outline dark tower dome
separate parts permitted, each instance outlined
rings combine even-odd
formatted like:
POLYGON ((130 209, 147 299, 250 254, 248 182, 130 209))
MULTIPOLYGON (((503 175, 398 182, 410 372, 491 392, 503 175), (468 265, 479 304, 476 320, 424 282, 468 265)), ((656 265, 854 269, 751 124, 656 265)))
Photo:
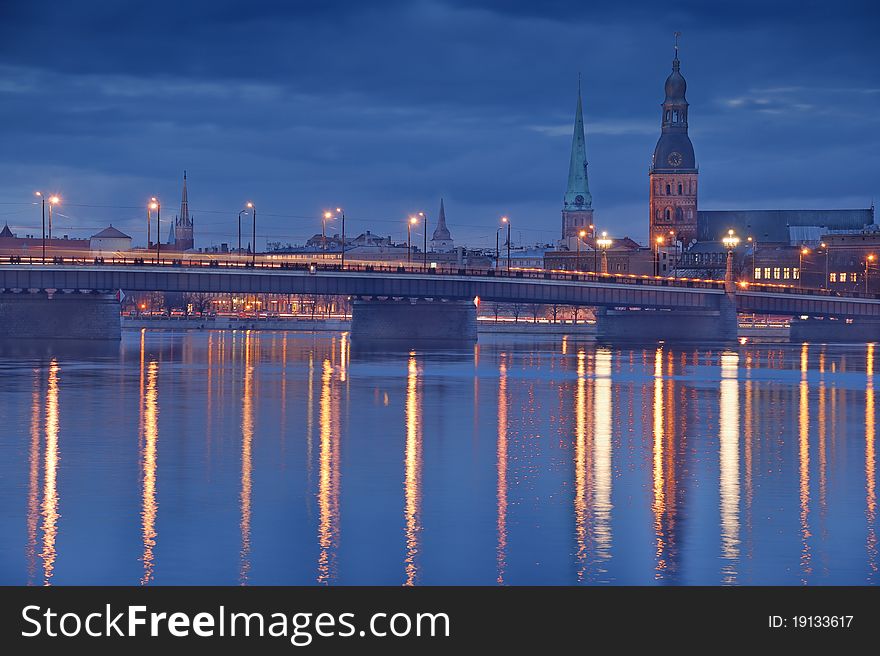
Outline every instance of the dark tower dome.
POLYGON ((680 72, 680 63, 677 57, 673 60, 673 71, 666 80, 665 85, 665 91, 666 97, 665 102, 680 102, 685 101, 685 96, 687 84, 680 72))

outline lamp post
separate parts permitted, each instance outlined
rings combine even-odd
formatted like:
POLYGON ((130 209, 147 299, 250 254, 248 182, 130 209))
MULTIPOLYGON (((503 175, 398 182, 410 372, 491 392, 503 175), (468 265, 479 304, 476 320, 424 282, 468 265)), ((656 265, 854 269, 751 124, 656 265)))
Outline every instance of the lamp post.
POLYGON ((656 245, 655 252, 655 258, 654 275, 659 277, 660 271, 660 249, 664 242, 664 236, 657 236, 655 240, 656 245))
POLYGON ((507 216, 503 216, 501 220, 503 224, 506 224, 507 228, 507 261, 506 268, 508 275, 510 271, 511 247, 511 222, 507 216))
POLYGON ((246 204, 246 208, 251 210, 252 214, 252 251, 251 266, 255 267, 256 241, 256 208, 254 203, 249 200, 246 204))
POLYGON ((341 253, 341 267, 344 268, 345 266, 345 249, 346 245, 345 232, 345 214, 342 208, 337 207, 336 210, 341 216, 341 230, 342 234, 341 253))
POLYGON ((606 274, 608 273, 607 253, 607 248, 612 245, 613 241, 607 237, 607 232, 603 231, 600 238, 596 240, 596 244, 600 247, 602 252, 601 263, 601 273, 606 274))
POLYGON ((825 268, 825 273, 822 288, 827 290, 829 286, 829 258, 828 247, 826 243, 822 241, 820 245, 824 252, 825 268))
POLYGON ((873 254, 869 254, 866 258, 865 263, 865 293, 867 294, 869 290, 869 267, 870 263, 874 261, 877 257, 873 254))
POLYGON ((500 231, 504 229, 504 225, 507 221, 507 217, 501 217, 501 224, 496 230, 496 257, 495 264, 496 270, 498 269, 500 257, 499 242, 499 237, 500 231))
POLYGON ((407 242, 408 246, 407 251, 407 261, 408 265, 411 264, 411 229, 413 225, 417 224, 418 220, 416 216, 410 216, 407 225, 407 242))
POLYGON ((577 256, 575 266, 575 270, 580 270, 580 259, 581 243, 584 238, 587 234, 585 230, 581 230, 578 234, 577 245, 577 256))
POLYGON ((236 253, 239 257, 241 253, 241 221, 242 215, 248 213, 248 209, 242 209, 238 214, 238 232, 237 247, 236 253))
POLYGON ((803 289, 803 256, 810 253, 810 249, 806 247, 802 247, 799 252, 798 282, 798 287, 803 289))
POLYGON ((52 224, 53 206, 59 204, 61 201, 60 197, 56 195, 51 195, 48 200, 49 201, 48 216, 48 236, 50 243, 52 238, 52 224))
POLYGON ((752 267, 751 278, 754 283, 755 280, 756 263, 756 259, 757 241, 751 236, 747 236, 747 243, 751 244, 752 254, 752 267))
POLYGON ((423 224, 423 268, 427 270, 427 238, 428 220, 426 215, 423 211, 418 213, 421 218, 422 216, 423 224))
POLYGON ((672 265, 672 276, 676 278, 677 272, 678 250, 678 240, 675 239, 675 234, 674 230, 669 230, 669 239, 670 243, 674 246, 674 255, 672 265))
POLYGON ((151 244, 151 215, 152 211, 158 209, 158 202, 156 197, 151 197, 150 201, 147 205, 147 249, 149 249, 151 244))
POLYGON ((725 278, 725 292, 730 293, 735 291, 733 276, 733 254, 734 250, 741 240, 736 237, 733 230, 729 228, 727 236, 722 239, 722 242, 727 249, 726 271, 725 278))
POLYGON ((157 213, 157 227, 156 232, 157 236, 156 247, 156 264, 158 265, 160 257, 160 245, 161 241, 160 232, 160 222, 161 204, 159 200, 155 197, 151 199, 151 204, 155 204, 155 208, 157 213))
POLYGON ((42 215, 42 262, 45 263, 46 253, 46 218, 45 197, 40 191, 36 191, 34 195, 41 199, 42 215))
POLYGON ((332 219, 333 215, 330 211, 325 211, 322 216, 322 244, 323 258, 326 259, 326 221, 332 219))

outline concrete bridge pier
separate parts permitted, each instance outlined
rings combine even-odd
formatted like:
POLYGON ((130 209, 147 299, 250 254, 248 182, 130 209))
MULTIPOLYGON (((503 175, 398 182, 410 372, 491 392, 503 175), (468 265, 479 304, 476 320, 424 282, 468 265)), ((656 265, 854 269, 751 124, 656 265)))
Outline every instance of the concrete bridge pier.
POLYGON ((117 341, 121 339, 120 304, 115 294, 73 290, 20 290, 6 289, 0 291, 0 340, 110 340, 117 341))
POLYGON ((371 341, 418 345, 473 343, 477 341, 476 306, 472 301, 429 299, 374 298, 355 299, 353 303, 351 331, 352 341, 371 341))
POLYGON ((738 326, 735 300, 731 294, 720 296, 716 307, 693 309, 623 309, 601 308, 596 310, 597 328, 597 341, 604 343, 655 343, 659 341, 685 343, 734 343, 737 339, 738 326))

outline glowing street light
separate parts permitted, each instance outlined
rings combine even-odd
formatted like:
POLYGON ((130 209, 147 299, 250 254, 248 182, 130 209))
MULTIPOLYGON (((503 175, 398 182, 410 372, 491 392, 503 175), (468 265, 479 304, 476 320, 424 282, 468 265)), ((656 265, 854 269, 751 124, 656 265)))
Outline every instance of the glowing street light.
POLYGON ((656 246, 655 251, 654 276, 659 276, 660 270, 660 250, 665 241, 664 237, 662 235, 658 235, 655 239, 656 246))
POLYGON ((47 198, 42 192, 36 190, 35 195, 41 199, 42 215, 42 259, 45 263, 46 251, 46 202, 48 201, 49 205, 48 210, 48 237, 51 242, 52 220, 52 210, 53 206, 61 202, 60 196, 52 195, 47 198))
POLYGON ((865 263, 865 293, 868 294, 869 285, 868 287, 869 279, 869 268, 870 264, 876 260, 876 255, 872 254, 868 254, 866 258, 865 263))
MULTIPOLYGON (((156 197, 151 197, 150 201, 147 204, 147 241, 146 248, 149 249, 151 244, 151 215, 152 211, 159 209, 159 205, 158 201, 156 197)), ((157 230, 157 235, 159 234, 157 230)))
POLYGON ((423 268, 427 269, 427 234, 428 224, 427 215, 422 210, 417 214, 423 219, 423 268))
POLYGON ((722 243, 724 244, 727 249, 729 254, 733 251, 740 242, 740 239, 735 235, 733 230, 729 229, 727 235, 722 239, 722 243))
POLYGON ((596 244, 600 247, 602 254, 601 273, 606 274, 608 273, 607 258, 607 249, 612 245, 613 241, 607 236, 607 232, 603 231, 600 238, 596 240, 596 244))
POLYGON ((249 200, 246 204, 247 209, 251 210, 252 214, 252 253, 251 266, 254 267, 255 265, 256 243, 256 217, 257 211, 254 203, 249 200))
POLYGON ((587 234, 586 230, 580 230, 578 234, 577 245, 577 257, 575 267, 576 270, 580 270, 580 261, 581 241, 585 238, 587 234))
POLYGON ((411 228, 418 223, 418 218, 415 216, 410 216, 407 225, 407 241, 408 245, 407 256, 407 261, 409 265, 411 262, 411 228))
MULTIPOLYGON (((507 264, 506 266, 508 275, 510 271, 511 251, 511 222, 507 216, 503 216, 501 219, 502 224, 506 224, 507 228, 507 264)), ((496 231, 496 239, 498 233, 496 231)))
POLYGON ((799 252, 798 282, 798 287, 803 287, 803 260, 804 256, 809 254, 812 251, 806 247, 802 247, 799 252))

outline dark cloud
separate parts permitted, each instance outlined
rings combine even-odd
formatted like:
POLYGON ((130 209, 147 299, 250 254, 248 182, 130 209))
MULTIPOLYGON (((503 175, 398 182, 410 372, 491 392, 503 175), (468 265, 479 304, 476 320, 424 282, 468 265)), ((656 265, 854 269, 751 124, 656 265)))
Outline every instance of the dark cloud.
POLYGON ((566 171, 577 74, 582 72, 591 184, 598 221, 642 239, 646 232, 647 168, 657 135, 663 81, 669 70, 672 30, 682 30, 683 71, 689 82, 692 133, 701 170, 701 207, 866 205, 876 193, 880 170, 880 45, 876 39, 877 11, 871 3, 768 2, 707 3, 688 0, 660 10, 654 1, 592 6, 581 2, 517 2, 496 0, 235 2, 230 1, 121 3, 110 0, 0 2, 0 204, 0 218, 24 227, 37 216, 26 204, 33 187, 53 187, 64 192, 70 216, 96 226, 109 220, 142 232, 140 204, 153 193, 175 204, 182 168, 189 170, 191 202, 204 243, 230 237, 241 200, 259 198, 266 235, 291 241, 314 233, 322 206, 345 203, 354 228, 404 234, 402 217, 417 207, 435 212, 441 194, 446 198, 449 221, 457 239, 489 240, 497 215, 509 213, 526 240, 555 238, 566 171))

